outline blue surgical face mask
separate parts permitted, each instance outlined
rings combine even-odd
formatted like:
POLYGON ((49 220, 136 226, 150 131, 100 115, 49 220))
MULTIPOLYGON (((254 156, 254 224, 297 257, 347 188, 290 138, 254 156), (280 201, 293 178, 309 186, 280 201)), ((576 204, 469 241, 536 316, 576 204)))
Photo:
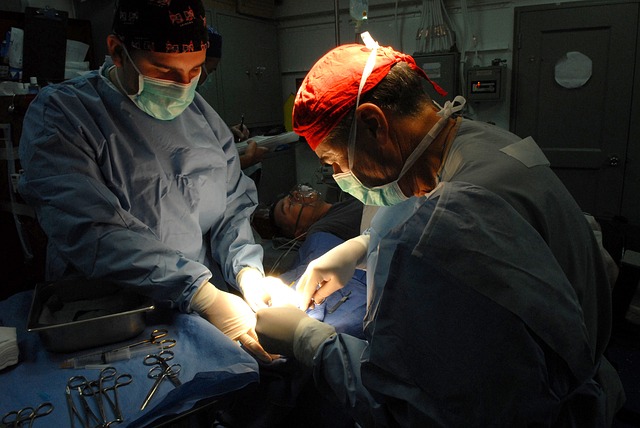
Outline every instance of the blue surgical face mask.
MULTIPOLYGON (((126 94, 141 110, 153 117, 160 120, 172 120, 183 112, 191 103, 195 96, 195 92, 199 78, 199 74, 192 79, 189 84, 182 84, 167 80, 154 78, 143 75, 132 60, 127 51, 123 46, 124 51, 138 74, 138 92, 132 95, 126 94)), ((116 78, 122 90, 126 93, 126 91, 121 83, 117 72, 115 72, 116 78)))
MULTIPOLYGON (((447 101, 438 113, 441 118, 431 129, 408 157, 398 176, 394 181, 380 186, 368 187, 361 183, 352 171, 355 147, 355 142, 357 126, 357 117, 354 115, 348 146, 348 153, 349 171, 332 175, 337 185, 344 191, 359 199, 364 205, 385 206, 391 206, 399 203, 409 198, 400 189, 398 182, 417 160, 427 149, 440 132, 453 112, 460 111, 466 102, 462 96, 456 96, 453 102, 447 101), (454 106, 456 102, 460 104, 454 106)), ((365 65, 356 100, 356 111, 358 107, 361 91, 375 64, 376 54, 378 44, 372 40, 366 40, 363 32, 363 37, 367 46, 373 49, 365 65)))

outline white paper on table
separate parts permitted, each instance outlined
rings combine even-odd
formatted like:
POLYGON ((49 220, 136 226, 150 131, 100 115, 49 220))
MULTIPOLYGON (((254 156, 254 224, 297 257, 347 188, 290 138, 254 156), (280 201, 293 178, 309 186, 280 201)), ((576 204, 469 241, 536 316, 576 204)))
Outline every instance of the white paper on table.
POLYGON ((67 39, 66 46, 66 55, 65 62, 83 62, 89 49, 89 45, 78 41, 74 40, 67 39))
POLYGON ((22 69, 23 57, 23 47, 24 31, 18 28, 12 27, 10 31, 9 63, 10 67, 18 69, 22 69))

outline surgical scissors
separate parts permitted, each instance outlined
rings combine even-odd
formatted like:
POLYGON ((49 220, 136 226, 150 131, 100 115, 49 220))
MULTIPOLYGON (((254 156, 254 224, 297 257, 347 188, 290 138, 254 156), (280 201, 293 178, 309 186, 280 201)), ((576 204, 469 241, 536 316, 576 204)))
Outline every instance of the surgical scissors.
POLYGON ((53 411, 54 407, 51 402, 44 402, 35 408, 31 407, 26 407, 16 411, 11 411, 4 415, 1 421, 3 425, 14 427, 22 427, 25 422, 29 421, 28 427, 32 427, 35 419, 49 414, 53 411))
POLYGON ((173 359, 173 352, 169 351, 163 351, 158 354, 149 355, 145 357, 144 364, 153 366, 148 373, 149 378, 156 379, 144 400, 141 406, 140 410, 144 410, 166 376, 167 376, 176 387, 182 384, 178 378, 181 368, 181 364, 175 364, 169 365, 166 361, 173 359))
POLYGON ((168 331, 167 329, 154 329, 150 334, 149 338, 138 342, 127 345, 111 350, 112 351, 116 351, 128 348, 134 348, 138 346, 142 345, 146 343, 159 344, 162 349, 166 349, 174 347, 176 343, 176 339, 167 339, 168 331))

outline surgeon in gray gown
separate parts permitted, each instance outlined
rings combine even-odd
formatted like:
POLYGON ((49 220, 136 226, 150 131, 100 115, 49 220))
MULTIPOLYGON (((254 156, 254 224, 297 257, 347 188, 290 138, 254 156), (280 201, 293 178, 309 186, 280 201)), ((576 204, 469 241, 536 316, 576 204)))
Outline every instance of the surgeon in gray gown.
POLYGON ((256 330, 266 351, 293 356, 312 369, 318 388, 341 403, 362 426, 432 427, 608 426, 625 400, 619 376, 603 355, 611 333, 610 284, 601 250, 581 210, 551 169, 547 160, 532 138, 521 138, 491 125, 455 117, 466 101, 459 96, 439 107, 423 91, 424 72, 409 56, 366 39, 367 45, 341 45, 323 56, 308 73, 296 97, 293 118, 295 131, 304 137, 323 163, 333 166, 336 184, 368 205, 381 205, 367 233, 348 241, 310 263, 299 284, 302 310, 315 305, 343 286, 356 268, 367 269, 368 307, 364 321, 365 341, 337 332, 330 326, 310 318, 297 307, 259 309, 256 330))

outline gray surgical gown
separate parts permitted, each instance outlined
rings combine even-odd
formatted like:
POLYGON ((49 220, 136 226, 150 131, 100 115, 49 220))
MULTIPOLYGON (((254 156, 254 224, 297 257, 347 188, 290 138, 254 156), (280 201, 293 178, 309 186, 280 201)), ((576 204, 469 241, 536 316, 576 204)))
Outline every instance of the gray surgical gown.
POLYGON ((243 266, 252 266, 262 270, 262 248, 254 243, 250 223, 250 216, 258 202, 254 182, 242 174, 236 148, 228 127, 199 94, 178 118, 168 121, 156 120, 140 110, 103 75, 108 63, 98 71, 42 89, 27 111, 20 146, 20 155, 24 172, 19 183, 19 192, 36 210, 39 221, 48 238, 46 277, 51 280, 72 275, 81 275, 91 278, 109 278, 137 288, 141 292, 183 311, 190 311, 189 303, 198 286, 210 277, 217 265, 227 281, 235 286, 235 276, 243 266))
POLYGON ((440 175, 442 182, 432 194, 380 209, 373 221, 367 262, 368 308, 364 322, 366 341, 339 333, 321 345, 314 359, 314 374, 318 387, 342 401, 363 426, 467 427, 564 426, 594 427, 607 426, 624 398, 619 378, 602 354, 610 335, 610 289, 597 244, 581 211, 546 164, 546 159, 531 140, 525 141, 489 125, 463 120, 440 175))

